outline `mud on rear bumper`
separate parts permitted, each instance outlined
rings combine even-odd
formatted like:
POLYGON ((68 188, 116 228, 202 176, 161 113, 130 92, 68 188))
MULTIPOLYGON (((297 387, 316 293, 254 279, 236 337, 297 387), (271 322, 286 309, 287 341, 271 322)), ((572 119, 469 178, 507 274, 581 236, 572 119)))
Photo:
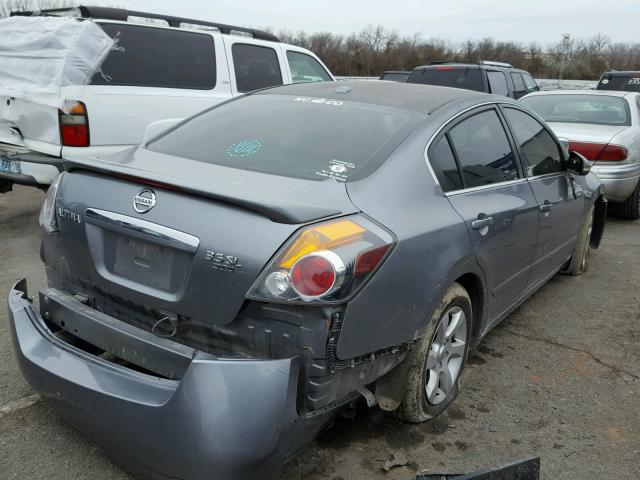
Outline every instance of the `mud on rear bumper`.
MULTIPOLYGON (((23 374, 35 390, 51 401, 66 420, 88 435, 117 462, 145 478, 159 479, 174 478, 189 480, 267 479, 276 477, 287 460, 318 433, 331 418, 331 412, 302 417, 296 411, 298 360, 294 358, 278 360, 252 360, 220 359, 195 351, 179 381, 161 378, 116 364, 77 348, 62 340, 51 331, 28 296, 26 281, 22 280, 11 289, 8 301, 11 331, 19 364, 23 374)), ((184 359, 180 352, 145 343, 143 330, 137 338, 133 327, 121 329, 118 321, 106 322, 101 318, 102 335, 121 337, 125 343, 138 349, 139 354, 179 356, 178 363, 184 359)), ((71 297, 61 303, 54 297, 60 310, 81 303, 71 297)), ((78 321, 77 312, 69 311, 69 318, 78 321)))

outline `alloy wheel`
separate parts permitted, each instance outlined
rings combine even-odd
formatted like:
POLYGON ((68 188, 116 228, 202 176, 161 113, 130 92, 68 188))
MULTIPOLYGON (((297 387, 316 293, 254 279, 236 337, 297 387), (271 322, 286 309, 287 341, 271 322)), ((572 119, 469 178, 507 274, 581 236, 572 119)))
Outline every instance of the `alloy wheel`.
POLYGON ((464 310, 458 306, 454 306, 446 311, 439 321, 429 348, 426 364, 425 392, 428 403, 432 405, 440 404, 453 394, 454 388, 462 367, 467 341, 467 322, 464 310))

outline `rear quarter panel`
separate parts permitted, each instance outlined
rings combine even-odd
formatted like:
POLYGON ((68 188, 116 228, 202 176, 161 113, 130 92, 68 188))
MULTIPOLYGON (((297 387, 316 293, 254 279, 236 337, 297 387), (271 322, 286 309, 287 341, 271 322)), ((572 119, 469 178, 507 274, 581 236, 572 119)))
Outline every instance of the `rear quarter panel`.
POLYGON ((482 272, 476 260, 468 232, 463 221, 444 196, 429 172, 424 155, 425 146, 439 124, 436 120, 416 129, 411 136, 379 169, 366 179, 348 184, 349 195, 358 208, 391 230, 397 237, 397 245, 391 256, 359 295, 348 304, 338 344, 338 358, 345 359, 362 355, 415 339, 424 329, 440 299, 455 280, 463 274, 472 273, 483 282, 482 272))

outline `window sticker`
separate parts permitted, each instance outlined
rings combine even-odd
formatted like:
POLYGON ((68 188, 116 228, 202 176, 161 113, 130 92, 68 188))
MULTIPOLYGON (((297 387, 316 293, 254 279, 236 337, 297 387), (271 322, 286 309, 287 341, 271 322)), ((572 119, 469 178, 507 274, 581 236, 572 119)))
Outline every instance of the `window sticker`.
POLYGON ((602 84, 608 84, 609 82, 609 80, 607 79, 603 79, 602 82, 602 84))
POLYGON ((635 78, 630 78, 628 82, 629 85, 640 85, 640 77, 633 77, 635 78))
POLYGON ((296 102, 302 102, 306 103, 307 102, 315 104, 321 104, 333 106, 342 106, 345 102, 329 99, 324 98, 302 97, 297 97, 293 100, 296 102))
POLYGON ((259 152, 262 146, 262 143, 256 140, 248 139, 239 142, 228 147, 226 151, 227 155, 234 157, 245 157, 253 155, 259 152))
POLYGON ((354 163, 345 162, 334 159, 332 159, 329 163, 328 167, 319 171, 316 171, 316 175, 322 177, 327 178, 331 178, 337 181, 344 182, 346 181, 351 172, 355 167, 354 163))

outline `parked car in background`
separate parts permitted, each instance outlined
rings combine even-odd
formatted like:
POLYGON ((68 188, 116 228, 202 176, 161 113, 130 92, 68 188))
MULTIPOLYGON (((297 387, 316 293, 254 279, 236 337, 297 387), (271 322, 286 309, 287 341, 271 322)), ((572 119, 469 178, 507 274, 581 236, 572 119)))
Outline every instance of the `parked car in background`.
POLYGON ((595 163, 592 169, 604 183, 606 198, 612 203, 611 208, 626 218, 633 219, 640 218, 640 94, 633 92, 603 91, 587 92, 583 91, 552 91, 535 93, 521 99, 522 103, 540 115, 554 131, 558 137, 562 137, 570 141, 570 149, 579 152, 589 160, 595 163))
POLYGON ((596 90, 602 90, 627 91, 640 92, 640 71, 623 71, 609 70, 604 72, 600 78, 597 85, 596 90))
POLYGON ((318 57, 306 49, 281 43, 274 35, 258 30, 203 21, 114 8, 81 7, 68 9, 20 14, 25 15, 76 15, 78 20, 90 19, 99 24, 107 34, 117 39, 119 48, 111 53, 103 64, 102 71, 95 75, 89 86, 63 86, 61 93, 68 113, 55 107, 0 95, 0 192, 9 190, 13 183, 42 186, 50 184, 59 172, 60 158, 71 159, 88 157, 99 159, 140 143, 148 127, 158 121, 157 131, 213 105, 250 91, 281 84, 334 80, 331 73, 318 57))
POLYGON ((406 83, 423 84, 460 88, 505 96, 517 99, 531 92, 539 91, 539 87, 533 77, 526 71, 514 68, 509 64, 500 62, 486 61, 475 62, 451 61, 433 61, 423 66, 416 67, 407 78, 406 83))
POLYGON ((394 81, 403 83, 407 81, 407 79, 411 72, 409 71, 384 71, 380 77, 380 80, 394 81))
POLYGON ((560 270, 576 275, 587 271, 590 248, 599 246, 607 210, 600 183, 579 154, 568 154, 548 128, 524 106, 509 99, 457 89, 386 82, 353 82, 288 85, 252 93, 204 111, 141 146, 100 161, 82 159, 71 161, 49 189, 40 216, 49 287, 40 293, 40 314, 28 294, 25 280, 9 292, 10 325, 20 366, 27 380, 69 420, 121 463, 136 471, 161 472, 165 478, 233 480, 270 479, 345 406, 361 395, 410 422, 424 422, 443 412, 455 399, 468 352, 492 328, 560 270))

